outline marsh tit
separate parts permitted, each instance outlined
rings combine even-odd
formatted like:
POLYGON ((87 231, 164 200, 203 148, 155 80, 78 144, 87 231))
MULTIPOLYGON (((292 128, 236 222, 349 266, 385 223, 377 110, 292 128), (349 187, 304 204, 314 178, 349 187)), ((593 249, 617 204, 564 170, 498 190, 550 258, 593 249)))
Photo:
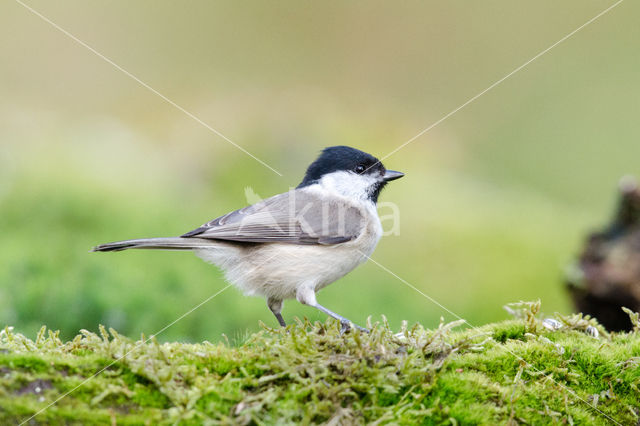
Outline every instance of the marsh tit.
POLYGON ((92 250, 101 252, 138 249, 192 250, 198 256, 222 269, 228 281, 248 295, 262 296, 282 327, 287 326, 281 314, 284 300, 295 298, 303 304, 311 306, 340 321, 343 332, 349 329, 350 321, 319 304, 316 299, 316 292, 344 276, 366 260, 373 252, 382 234, 382 226, 376 210, 376 204, 381 191, 388 182, 402 177, 403 173, 386 169, 375 156, 347 146, 326 147, 320 155, 308 168, 303 180, 296 188, 219 217, 179 237, 134 239, 99 245, 92 250))

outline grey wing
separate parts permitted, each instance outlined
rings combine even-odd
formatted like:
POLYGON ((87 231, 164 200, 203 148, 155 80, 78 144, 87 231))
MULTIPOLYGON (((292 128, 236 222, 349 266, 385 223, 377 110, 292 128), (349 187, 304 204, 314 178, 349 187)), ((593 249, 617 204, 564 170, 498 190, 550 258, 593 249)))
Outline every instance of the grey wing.
POLYGON ((328 197, 322 198, 302 190, 293 190, 286 193, 277 195, 253 205, 237 210, 215 219, 190 232, 183 235, 183 237, 193 237, 243 242, 277 242, 297 244, 316 244, 327 245, 343 243, 358 237, 364 225, 364 215, 359 209, 338 199, 328 197))

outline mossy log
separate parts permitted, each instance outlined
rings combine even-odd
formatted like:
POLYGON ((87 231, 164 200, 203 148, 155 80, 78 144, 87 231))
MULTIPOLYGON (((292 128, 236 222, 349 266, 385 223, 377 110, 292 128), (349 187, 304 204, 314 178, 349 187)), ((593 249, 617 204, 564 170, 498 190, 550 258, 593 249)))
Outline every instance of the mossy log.
POLYGON ((524 304, 510 310, 520 318, 475 328, 457 329, 463 322, 443 323, 433 331, 418 325, 393 332, 385 322, 371 325, 371 334, 354 331, 341 335, 337 322, 313 323, 300 321, 284 330, 263 329, 235 347, 225 343, 159 343, 153 338, 135 341, 101 327, 99 335, 84 330, 73 340, 63 343, 56 333, 43 329, 33 341, 7 328, 0 333, 0 424, 8 424, 156 424, 362 424, 371 422, 402 424, 612 424, 637 424, 640 411, 640 331, 609 334, 593 320, 578 315, 542 320, 538 317, 539 304, 524 304))

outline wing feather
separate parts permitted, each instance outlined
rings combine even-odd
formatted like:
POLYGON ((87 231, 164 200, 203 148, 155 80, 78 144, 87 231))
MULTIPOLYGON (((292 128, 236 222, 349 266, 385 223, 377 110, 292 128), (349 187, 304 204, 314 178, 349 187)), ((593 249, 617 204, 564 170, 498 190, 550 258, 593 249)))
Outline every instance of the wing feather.
POLYGON ((364 215, 358 208, 339 199, 328 197, 323 198, 302 189, 297 189, 270 198, 244 208, 229 213, 204 224, 198 228, 181 236, 244 242, 253 242, 264 243, 275 242, 307 245, 308 244, 332 245, 350 241, 359 235, 364 225, 364 215))

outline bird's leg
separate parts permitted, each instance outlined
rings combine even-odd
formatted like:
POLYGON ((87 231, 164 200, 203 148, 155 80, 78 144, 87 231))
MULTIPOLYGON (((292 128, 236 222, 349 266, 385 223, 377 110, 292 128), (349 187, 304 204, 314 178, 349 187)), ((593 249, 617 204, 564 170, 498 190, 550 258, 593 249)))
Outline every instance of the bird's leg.
POLYGON ((312 306, 319 310, 336 319, 340 321, 341 325, 341 334, 349 331, 352 325, 359 330, 363 332, 369 333, 369 330, 351 322, 351 321, 332 311, 319 304, 316 301, 316 304, 312 306))
POLYGON ((303 286, 298 288, 296 295, 297 300, 301 303, 315 308, 321 311, 340 322, 341 326, 341 334, 350 330, 352 324, 358 330, 369 333, 368 329, 359 326, 353 323, 349 320, 319 304, 316 299, 315 292, 311 287, 303 286))
POLYGON ((269 298, 267 301, 268 306, 277 319, 279 324, 283 327, 286 327, 286 324, 281 314, 282 309, 283 305, 283 300, 281 300, 269 298))

